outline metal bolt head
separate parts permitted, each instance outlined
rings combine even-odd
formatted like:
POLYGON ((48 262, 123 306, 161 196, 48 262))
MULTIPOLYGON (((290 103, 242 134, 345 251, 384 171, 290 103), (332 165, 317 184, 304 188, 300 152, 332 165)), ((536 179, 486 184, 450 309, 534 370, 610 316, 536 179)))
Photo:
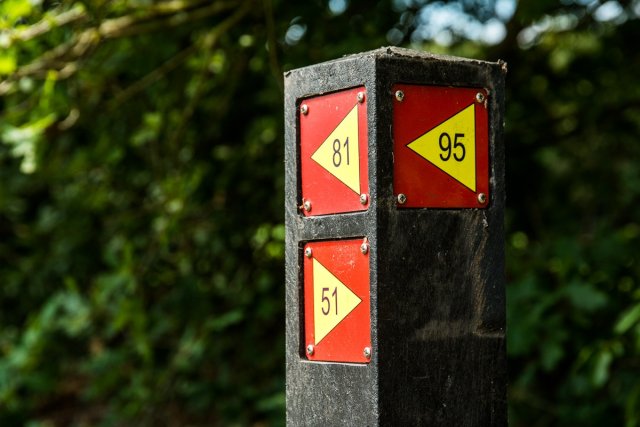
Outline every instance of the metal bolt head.
POLYGON ((486 97, 485 97, 484 93, 480 92, 479 91, 476 95, 476 100, 478 103, 482 103, 484 102, 486 97))
POLYGON ((404 92, 400 90, 399 90, 395 92, 395 98, 400 102, 402 102, 404 98, 404 92))
POLYGON ((486 194, 482 193, 479 193, 477 197, 479 203, 481 204, 485 204, 487 202, 487 198, 486 194))
POLYGON ((360 202, 362 205, 366 205, 368 202, 368 195, 364 193, 360 195, 360 202))
POLYGON ((363 254, 367 254, 369 251, 369 244, 365 242, 361 244, 360 249, 362 253, 363 254))
POLYGON ((309 109, 307 104, 302 104, 300 108, 301 112, 303 115, 307 115, 309 110, 309 109))
POLYGON ((363 103, 365 99, 365 97, 364 92, 358 92, 357 95, 357 100, 359 103, 363 103))
POLYGON ((313 355, 315 351, 314 345, 310 344, 306 347, 306 351, 309 356, 313 355))
POLYGON ((311 202, 309 200, 305 200, 303 204, 303 207, 306 212, 310 212, 312 208, 311 202))
POLYGON ((405 194, 401 193, 397 195, 397 202, 400 204, 405 204, 407 200, 407 198, 405 194))
POLYGON ((370 359, 371 357, 371 348, 369 347, 365 347, 363 351, 363 354, 366 359, 370 359))
POLYGON ((305 248, 304 253, 307 258, 311 258, 312 256, 312 249, 310 247, 306 247, 308 248, 305 248))

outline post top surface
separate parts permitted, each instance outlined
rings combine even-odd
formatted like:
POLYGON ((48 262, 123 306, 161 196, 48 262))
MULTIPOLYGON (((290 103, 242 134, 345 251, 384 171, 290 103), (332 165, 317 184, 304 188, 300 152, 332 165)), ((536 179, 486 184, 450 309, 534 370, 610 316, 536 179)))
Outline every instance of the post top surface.
POLYGON ((479 65, 492 66, 499 66, 506 70, 506 63, 501 60, 493 62, 476 59, 437 54, 418 50, 389 46, 391 47, 383 47, 373 50, 352 54, 347 54, 342 57, 320 63, 310 65, 296 69, 284 72, 285 78, 292 72, 319 65, 324 65, 346 61, 366 58, 370 57, 374 59, 390 58, 407 59, 412 59, 428 61, 436 61, 459 62, 474 63, 479 65))

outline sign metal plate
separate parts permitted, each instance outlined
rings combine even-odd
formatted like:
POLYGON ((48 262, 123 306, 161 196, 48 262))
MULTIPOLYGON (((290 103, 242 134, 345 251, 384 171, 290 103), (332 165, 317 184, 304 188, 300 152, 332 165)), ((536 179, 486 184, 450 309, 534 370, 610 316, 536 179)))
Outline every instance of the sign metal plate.
POLYGON ((366 210, 368 206, 368 150, 366 92, 364 86, 302 100, 299 104, 301 185, 303 214, 309 216, 366 210))
POLYGON ((489 204, 489 166, 487 92, 483 89, 397 84, 392 87, 395 95, 393 113, 394 161, 394 194, 399 197, 398 208, 483 208, 489 204))
POLYGON ((364 254, 360 245, 368 243, 362 239, 309 242, 305 245, 304 270, 304 340, 306 357, 313 361, 368 363, 371 355, 369 263, 368 249, 364 254))

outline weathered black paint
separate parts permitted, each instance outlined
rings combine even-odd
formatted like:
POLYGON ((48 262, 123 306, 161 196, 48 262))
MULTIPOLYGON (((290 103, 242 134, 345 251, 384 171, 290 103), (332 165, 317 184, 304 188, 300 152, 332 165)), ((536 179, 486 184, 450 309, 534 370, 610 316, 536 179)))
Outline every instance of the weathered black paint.
POLYGON ((507 425, 506 404, 505 316, 503 219, 504 207, 504 151, 502 132, 505 64, 434 55, 398 48, 384 48, 291 71, 285 74, 285 164, 286 280, 287 424, 291 426, 503 426, 507 425), (489 90, 490 204, 486 209, 398 209, 393 191, 392 116, 394 83, 403 83, 484 88, 489 90), (367 88, 370 206, 366 212, 303 218, 298 207, 301 203, 299 175, 299 107, 301 99, 362 85, 367 88), (302 246, 305 241, 366 237, 370 240, 372 363, 365 365, 309 362, 304 358, 302 282, 302 246))

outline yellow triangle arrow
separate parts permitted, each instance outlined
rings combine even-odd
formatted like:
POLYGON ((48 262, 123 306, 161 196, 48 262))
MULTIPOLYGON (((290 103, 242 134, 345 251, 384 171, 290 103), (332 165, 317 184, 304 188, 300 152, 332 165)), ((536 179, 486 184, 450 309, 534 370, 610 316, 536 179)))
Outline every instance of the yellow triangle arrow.
POLYGON ((316 345, 323 339, 350 313, 360 304, 362 300, 320 263, 315 259, 313 259, 314 327, 315 343, 316 345))
POLYGON ((355 192, 360 195, 359 145, 358 130, 358 103, 353 108, 318 148, 311 157, 315 161, 322 167, 355 192))
POLYGON ((474 192, 476 191, 475 125, 475 116, 474 105, 472 104, 410 143, 407 146, 418 154, 474 192))

